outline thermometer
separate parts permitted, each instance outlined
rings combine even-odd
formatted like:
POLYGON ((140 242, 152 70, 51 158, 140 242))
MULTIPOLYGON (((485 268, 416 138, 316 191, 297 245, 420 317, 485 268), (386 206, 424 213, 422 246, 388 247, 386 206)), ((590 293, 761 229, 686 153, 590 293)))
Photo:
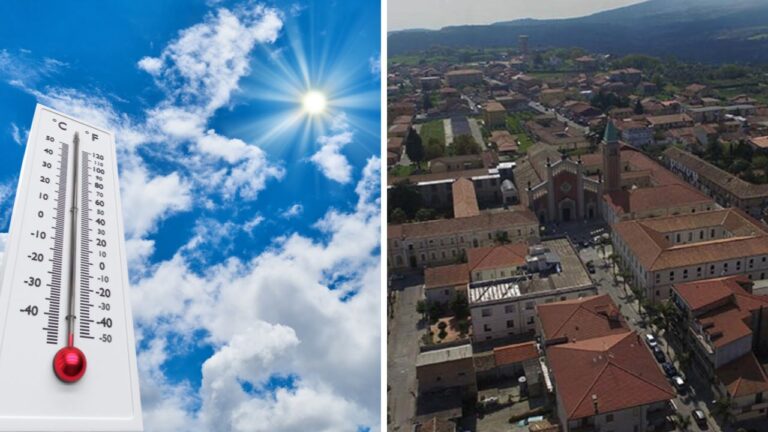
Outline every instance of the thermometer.
POLYGON ((0 282, 0 431, 142 431, 142 422, 135 349, 114 138, 111 133, 38 104, 32 123, 15 200, 0 282))

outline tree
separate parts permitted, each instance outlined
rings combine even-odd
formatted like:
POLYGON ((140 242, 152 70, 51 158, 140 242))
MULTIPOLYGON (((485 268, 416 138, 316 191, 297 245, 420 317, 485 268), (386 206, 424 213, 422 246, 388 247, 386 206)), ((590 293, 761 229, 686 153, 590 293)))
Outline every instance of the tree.
POLYGON ((459 155, 480 154, 480 147, 476 141, 471 136, 467 135, 460 135, 455 138, 452 145, 455 154, 459 155))
POLYGON ((401 224, 407 222, 408 218, 407 214, 400 208, 394 208, 390 214, 389 219, 390 224, 401 224))
POLYGON ((640 99, 638 99, 635 105, 634 112, 635 114, 640 115, 644 114, 644 109, 643 107, 640 99))
POLYGON ((416 304, 416 312, 421 315, 421 319, 423 320, 424 319, 426 315, 428 310, 426 301, 424 300, 418 300, 416 304))
POLYGON ((724 397, 721 397, 714 401, 714 404, 711 410, 711 412, 714 416, 719 417, 723 420, 724 423, 730 423, 734 418, 734 416, 731 409, 732 405, 731 397, 728 395, 724 397))
POLYGON ((444 156, 445 152, 445 145, 436 138, 429 138, 425 151, 425 160, 431 160, 440 157, 444 156))
POLYGON ((388 196, 389 200, 388 204, 389 208, 394 209, 399 208, 406 214, 408 219, 412 219, 417 211, 422 207, 423 203, 422 197, 415 185, 406 180, 398 183, 391 189, 388 196))
POLYGON ((415 130, 411 129, 406 137, 405 143, 406 149, 406 153, 410 160, 416 162, 419 169, 421 169, 421 162, 424 161, 425 152, 421 137, 419 135, 415 130))
POLYGON ((429 208, 422 208, 417 211, 415 215, 415 219, 420 222, 427 221, 435 219, 436 215, 434 210, 429 208))
POLYGON ((675 413, 675 422, 680 430, 685 431, 689 430, 690 427, 692 423, 691 417, 688 415, 684 415, 679 413, 675 413))
POLYGON ((466 295, 463 293, 459 292, 454 299, 451 304, 451 310, 456 320, 463 320, 469 317, 470 313, 468 301, 466 295))

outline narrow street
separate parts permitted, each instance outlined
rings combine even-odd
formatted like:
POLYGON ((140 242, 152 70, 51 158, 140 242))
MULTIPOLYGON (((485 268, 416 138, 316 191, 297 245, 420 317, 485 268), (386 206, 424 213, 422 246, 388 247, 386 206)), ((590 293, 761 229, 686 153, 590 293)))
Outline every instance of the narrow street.
POLYGON ((394 318, 388 319, 388 386, 387 390, 388 408, 388 428, 389 432, 400 431, 411 432, 412 422, 415 413, 416 377, 415 368, 416 358, 419 351, 419 340, 421 333, 419 326, 420 317, 416 310, 416 304, 423 296, 423 284, 408 280, 403 282, 409 285, 401 290, 395 290, 394 318))

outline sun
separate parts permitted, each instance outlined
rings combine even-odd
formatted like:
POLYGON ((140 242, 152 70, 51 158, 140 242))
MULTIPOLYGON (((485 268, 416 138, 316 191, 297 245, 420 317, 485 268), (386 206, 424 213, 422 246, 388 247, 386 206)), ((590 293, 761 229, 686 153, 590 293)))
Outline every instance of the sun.
POLYGON ((318 114, 324 112, 327 104, 326 98, 324 94, 318 91, 313 90, 308 92, 304 95, 302 100, 303 108, 305 112, 311 115, 318 114))

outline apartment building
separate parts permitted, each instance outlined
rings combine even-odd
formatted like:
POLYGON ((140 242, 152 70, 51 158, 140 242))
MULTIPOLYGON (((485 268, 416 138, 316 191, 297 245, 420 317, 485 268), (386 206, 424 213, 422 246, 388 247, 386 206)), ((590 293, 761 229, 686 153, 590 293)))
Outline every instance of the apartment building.
POLYGON ((634 283, 638 287, 645 290, 648 300, 655 301, 666 299, 671 295, 673 284, 731 275, 744 275, 752 280, 765 279, 768 274, 768 228, 737 209, 721 209, 707 212, 620 222, 612 226, 613 232, 612 238, 614 253, 620 256, 622 262, 632 274, 634 283))

